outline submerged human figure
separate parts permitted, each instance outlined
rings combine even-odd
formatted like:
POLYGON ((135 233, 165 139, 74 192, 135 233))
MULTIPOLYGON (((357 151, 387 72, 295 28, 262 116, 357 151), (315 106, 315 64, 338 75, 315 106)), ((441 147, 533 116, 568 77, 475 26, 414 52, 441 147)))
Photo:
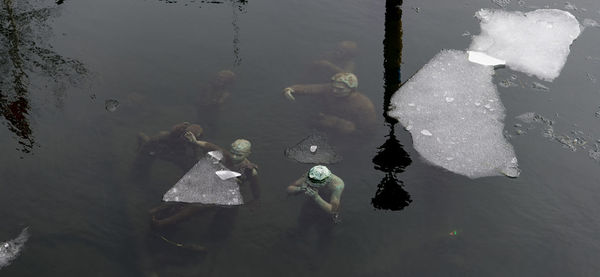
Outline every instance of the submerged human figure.
POLYGON ((315 121, 318 127, 335 131, 343 134, 368 133, 374 126, 376 118, 375 109, 373 104, 370 99, 363 94, 357 91, 358 82, 357 78, 354 74, 345 72, 336 74, 331 77, 331 82, 319 84, 303 84, 295 85, 285 88, 283 92, 285 97, 292 101, 296 100, 294 95, 308 95, 314 97, 318 97, 322 106, 320 107, 321 111, 315 121))
POLYGON ((337 44, 335 49, 325 55, 324 59, 317 60, 313 62, 310 68, 313 75, 328 77, 337 73, 348 72, 355 72, 355 64, 354 59, 358 52, 358 48, 356 42, 350 41, 342 41, 337 44))
MULTIPOLYGON (((198 140, 193 132, 186 132, 185 137, 190 144, 201 149, 206 152, 213 151, 220 151, 223 155, 222 164, 230 170, 237 172, 241 174, 236 180, 240 186, 240 192, 244 200, 244 204, 255 203, 260 200, 260 188, 258 184, 258 166, 248 160, 251 153, 251 144, 248 140, 242 139, 234 140, 229 151, 209 142, 198 140)), ((235 207, 229 207, 199 204, 163 203, 164 204, 150 211, 152 218, 152 223, 154 227, 163 227, 175 224, 188 219, 194 215, 202 212, 211 210, 212 207, 217 208, 217 214, 223 210, 229 210, 229 216, 232 220, 237 210, 235 207)), ((226 222, 223 215, 215 215, 215 218, 226 222)))
POLYGON ((317 229, 319 237, 319 244, 322 248, 329 240, 333 225, 339 221, 340 202, 341 196, 344 189, 344 183, 342 179, 331 172, 326 166, 318 165, 313 167, 306 173, 286 188, 289 195, 295 195, 304 194, 306 198, 302 206, 298 221, 299 235, 307 235, 309 228, 314 227, 317 229))
POLYGON ((171 131, 161 131, 156 135, 151 137, 144 133, 138 133, 138 151, 135 163, 136 170, 147 172, 156 158, 172 162, 184 171, 189 170, 204 153, 199 152, 200 149, 189 145, 184 135, 187 131, 197 136, 203 135, 203 129, 200 125, 187 122, 183 122, 172 126, 171 131))
POLYGON ((234 83, 236 78, 235 73, 230 70, 220 70, 208 84, 201 88, 198 94, 197 99, 195 104, 200 122, 211 131, 217 127, 217 120, 222 106, 231 95, 230 90, 234 83))

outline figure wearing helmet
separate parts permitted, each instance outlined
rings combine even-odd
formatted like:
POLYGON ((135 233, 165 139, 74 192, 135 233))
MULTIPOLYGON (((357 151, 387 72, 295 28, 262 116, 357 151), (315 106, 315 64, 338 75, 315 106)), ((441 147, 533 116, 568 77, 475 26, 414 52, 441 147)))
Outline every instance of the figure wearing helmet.
POLYGON ((325 166, 321 165, 318 165, 311 168, 308 172, 298 179, 287 188, 287 192, 290 194, 298 194, 303 193, 312 202, 311 205, 317 204, 320 209, 331 215, 336 215, 339 211, 341 195, 344 189, 344 183, 342 179, 335 175, 325 166), (328 201, 324 200, 321 194, 325 197, 330 196, 328 201))
POLYGON ((187 131, 197 136, 203 135, 203 129, 200 125, 187 122, 183 122, 172 126, 170 131, 160 131, 157 135, 150 137, 142 132, 138 134, 138 152, 135 163, 136 170, 140 170, 147 171, 156 158, 172 162, 185 171, 189 170, 197 161, 198 157, 204 156, 205 152, 198 152, 200 149, 190 146, 184 135, 187 131))
POLYGON ((236 78, 236 76, 234 72, 230 70, 220 70, 208 84, 201 88, 197 95, 197 99, 195 104, 198 110, 199 121, 211 131, 217 127, 216 122, 222 106, 231 95, 230 90, 234 83, 236 78))
POLYGON ((334 74, 331 78, 331 82, 320 84, 309 84, 295 85, 285 88, 283 92, 285 97, 291 101, 295 101, 295 95, 305 95, 319 98, 321 105, 321 111, 318 115, 316 122, 319 127, 336 131, 345 134, 353 134, 359 132, 367 132, 374 126, 376 117, 373 103, 363 94, 357 91, 358 83, 357 77, 351 73, 346 72, 334 74))
POLYGON ((310 67, 311 75, 328 77, 337 73, 348 72, 355 72, 355 67, 354 58, 356 57, 358 50, 356 42, 350 41, 342 41, 337 44, 335 49, 325 55, 324 59, 314 61, 310 67))
MULTIPOLYGON (((240 191, 246 204, 257 203, 260 199, 260 189, 258 183, 258 166, 248 160, 251 153, 251 145, 250 141, 243 139, 237 139, 232 143, 229 151, 209 142, 197 140, 194 133, 187 131, 184 135, 188 142, 187 143, 203 150, 203 152, 216 151, 220 151, 223 155, 222 162, 228 169, 243 174, 235 180, 240 184, 240 191)), ((186 205, 180 208, 170 215, 158 218, 158 215, 170 205, 163 205, 151 210, 152 222, 155 227, 162 227, 175 224, 179 222, 190 218, 194 215, 202 211, 206 210, 207 207, 202 205, 186 205)), ((230 221, 234 216, 235 211, 233 211, 228 215, 230 221)), ((235 210, 235 208, 227 208, 230 210, 235 210)))

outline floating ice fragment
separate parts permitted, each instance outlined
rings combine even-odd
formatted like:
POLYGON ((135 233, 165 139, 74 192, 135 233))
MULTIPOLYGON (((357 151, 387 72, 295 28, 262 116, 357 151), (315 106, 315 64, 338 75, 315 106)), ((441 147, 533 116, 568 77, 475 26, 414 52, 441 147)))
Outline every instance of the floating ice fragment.
POLYGON ((585 27, 600 27, 600 24, 596 21, 592 19, 587 18, 583 20, 582 25, 585 27))
POLYGON ((465 31, 464 34, 463 32, 461 36, 465 37, 470 36, 471 36, 471 33, 469 31, 465 31))
POLYGON ((215 172, 215 174, 222 180, 226 180, 234 178, 241 176, 241 174, 237 172, 226 170, 220 170, 215 172))
POLYGON ((491 0, 491 2, 497 5, 502 8, 506 8, 509 4, 510 6, 511 0, 491 0))
POLYGON ((119 105, 119 102, 117 100, 113 99, 109 99, 105 101, 105 109, 110 112, 115 112, 117 109, 119 105))
POLYGON ((469 61, 483 65, 490 66, 494 66, 495 68, 502 67, 507 63, 503 60, 498 59, 481 52, 473 51, 467 51, 469 61))
POLYGON ((597 82, 597 78, 592 74, 591 73, 587 73, 586 75, 587 79, 591 81, 592 83, 596 83, 597 82))
POLYGON ((569 2, 565 2, 564 8, 568 10, 577 10, 577 7, 571 3, 569 2))
POLYGON ((0 243, 0 269, 4 267, 9 265, 20 253, 25 243, 29 237, 28 227, 25 227, 18 236, 18 237, 12 240, 7 241, 0 243))
POLYGON ((447 103, 448 102, 449 103, 454 101, 454 98, 450 97, 446 97, 445 99, 447 103))
POLYGON ((512 69, 536 76, 544 80, 551 81, 559 75, 570 51, 569 46, 579 35, 581 31, 579 23, 573 15, 565 11, 553 9, 540 9, 525 13, 519 12, 509 12, 501 10, 493 10, 483 9, 476 13, 476 17, 480 19, 481 34, 474 37, 469 50, 479 51, 506 61, 506 65, 512 69))
POLYGON ((217 161, 221 161, 223 158, 223 153, 219 151, 209 151, 207 154, 211 157, 217 161))
POLYGON ((421 131, 420 133, 426 136, 432 136, 432 133, 430 131, 426 130, 421 130, 421 131))
POLYGON ((516 156, 512 147, 503 136, 504 107, 500 101, 495 86, 492 82, 493 68, 469 62, 466 51, 450 50, 442 50, 399 89, 392 97, 392 109, 388 114, 397 119, 412 135, 415 148, 424 159, 447 170, 473 178, 498 175, 517 175, 512 168, 516 166, 512 159, 516 156), (444 101, 439 101, 439 96, 445 92, 453 96, 455 105, 449 105, 444 101), (482 103, 492 103, 488 100, 494 100, 493 110, 481 109, 482 103), (421 108, 421 111, 405 107, 409 102, 421 108), (435 134, 436 140, 427 138, 428 134, 435 134), (416 125, 420 128, 409 128, 416 125))
POLYGON ((335 152, 333 148, 329 145, 327 137, 323 134, 315 133, 304 139, 294 146, 286 149, 284 153, 286 157, 302 163, 323 164, 329 164, 336 163, 342 160, 342 157, 335 152))
POLYGON ((548 87, 538 82, 533 81, 531 87, 534 89, 544 91, 548 91, 549 89, 548 87))

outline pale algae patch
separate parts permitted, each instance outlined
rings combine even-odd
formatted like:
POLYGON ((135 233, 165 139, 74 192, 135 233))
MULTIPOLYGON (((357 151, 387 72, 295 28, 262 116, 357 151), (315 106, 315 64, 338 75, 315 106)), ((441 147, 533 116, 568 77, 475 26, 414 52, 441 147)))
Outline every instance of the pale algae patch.
POLYGON ((558 77, 567 60, 572 42, 578 37, 582 29, 576 18, 570 12, 554 9, 540 9, 525 13, 516 11, 512 12, 497 10, 482 9, 476 13, 476 17, 481 21, 481 34, 473 37, 473 41, 469 48, 471 50, 483 52, 493 57, 506 61, 507 66, 514 70, 520 71, 547 81, 551 81, 558 77))
POLYGON ((415 148, 423 158, 435 165, 442 167, 452 172, 474 178, 504 174, 511 177, 517 177, 519 173, 516 157, 513 148, 503 136, 504 107, 500 101, 496 87, 492 81, 493 67, 469 62, 467 52, 458 50, 444 50, 438 54, 399 89, 392 98, 392 108, 388 114, 396 118, 412 135, 415 148))

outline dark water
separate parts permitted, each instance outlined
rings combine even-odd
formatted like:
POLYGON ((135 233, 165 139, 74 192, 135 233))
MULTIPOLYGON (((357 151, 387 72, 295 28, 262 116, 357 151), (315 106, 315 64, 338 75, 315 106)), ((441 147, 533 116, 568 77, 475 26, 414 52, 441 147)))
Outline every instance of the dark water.
MULTIPOLYGON (((443 48, 465 49, 471 41, 463 32, 480 33, 474 14, 478 9, 499 7, 490 1, 404 1, 401 7, 401 27, 388 21, 395 19, 384 1, 266 1, 230 2, 134 0, 35 2, 4 0, 3 4, 3 35, 10 38, 10 24, 21 24, 19 42, 36 41, 41 48, 14 47, 13 40, 3 38, 3 83, 0 171, 0 242, 16 236, 23 227, 30 226, 31 238, 21 256, 11 265, 0 270, 0 276, 345 276, 597 276, 600 272, 600 203, 600 164, 587 156, 600 136, 596 111, 600 110, 600 85, 589 76, 600 78, 600 28, 587 28, 571 47, 571 53, 561 75, 543 92, 530 87, 534 79, 507 69, 498 71, 497 82, 516 74, 521 86, 498 89, 507 112, 505 131, 510 134, 522 171, 520 178, 491 177, 472 180, 426 164, 413 149, 409 133, 395 125, 395 144, 383 114, 384 95, 398 85, 393 79, 394 64, 383 60, 401 47, 401 81, 405 80, 443 48), (253 161, 259 165, 262 201, 256 206, 238 210, 232 226, 216 227, 226 239, 203 242, 209 220, 201 217, 182 224, 171 235, 181 241, 207 243, 209 252, 199 253, 168 245, 152 234, 147 212, 184 173, 171 163, 156 161, 147 180, 133 179, 131 169, 136 153, 136 133, 155 134, 181 121, 197 122, 197 109, 189 99, 220 69, 232 69, 239 77, 213 131, 205 138, 222 146, 241 136, 253 141, 253 161), (375 103, 379 122, 370 140, 336 140, 345 160, 330 168, 347 182, 342 198, 342 223, 335 226, 328 243, 318 244, 318 233, 313 229, 305 239, 293 235, 302 200, 288 197, 284 188, 310 167, 285 159, 282 150, 297 143, 311 131, 305 123, 307 101, 291 104, 282 97, 281 88, 304 80, 308 64, 342 40, 355 40, 361 50, 356 60, 361 91, 375 103), (588 143, 574 151, 542 136, 542 125, 522 135, 515 135, 515 116, 532 111, 555 121, 554 132, 567 135, 574 131, 583 132, 588 143), (41 6, 51 7, 51 12, 11 21, 7 7, 27 10, 41 6), (116 100, 120 103, 114 112, 106 111, 106 100, 116 100), (382 42, 400 28, 403 35, 394 42, 382 42), (398 162, 389 161, 388 156, 402 157, 398 162)), ((600 4, 594 0, 571 1, 578 10, 569 10, 582 22, 586 17, 600 22, 600 4)), ((564 9, 564 2, 514 1, 506 9, 526 11, 545 6, 564 9)))

